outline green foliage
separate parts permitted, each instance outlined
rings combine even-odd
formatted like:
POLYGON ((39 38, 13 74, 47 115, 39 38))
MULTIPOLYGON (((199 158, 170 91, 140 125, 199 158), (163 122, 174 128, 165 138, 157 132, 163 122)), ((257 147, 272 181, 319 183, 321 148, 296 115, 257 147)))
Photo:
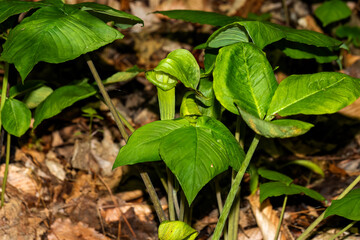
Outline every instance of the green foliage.
POLYGON ((330 207, 328 207, 325 211, 325 218, 332 215, 336 215, 344 217, 348 219, 356 221, 360 221, 360 189, 355 189, 351 191, 347 194, 347 195, 339 200, 333 200, 330 207))
POLYGON ((31 70, 39 61, 43 61, 51 63, 58 63, 70 60, 76 58, 85 53, 89 52, 123 37, 123 35, 109 26, 99 18, 92 15, 86 11, 94 13, 101 18, 106 16, 107 20, 112 20, 119 24, 126 20, 127 25, 131 24, 142 23, 140 19, 136 17, 111 8, 94 3, 73 5, 65 4, 60 0, 40 2, 31 4, 16 0, 6 1, 0 7, 1 16, 0 20, 4 21, 11 16, 28 10, 33 7, 41 8, 30 16, 25 18, 21 23, 11 30, 7 40, 3 46, 3 51, 1 55, 1 59, 10 63, 14 63, 22 78, 24 80, 31 70), (22 40, 27 38, 27 42, 22 40))
POLYGON ((25 104, 18 100, 12 98, 8 98, 5 102, 4 106, 1 112, 1 118, 3 125, 4 129, 10 134, 15 136, 18 137, 22 136, 29 128, 30 126, 31 117, 31 113, 29 109, 27 108, 25 104))
POLYGON ((35 129, 42 121, 46 119, 54 116, 61 112, 64 109, 70 106, 76 102, 94 95, 96 94, 96 89, 88 83, 83 83, 76 85, 69 85, 61 87, 52 92, 40 105, 36 108, 34 116, 35 121, 34 124, 35 129))
POLYGON ((168 55, 165 59, 161 60, 157 67, 152 71, 148 71, 146 74, 147 79, 155 85, 165 91, 172 89, 176 85, 178 81, 181 81, 185 86, 189 88, 196 89, 200 79, 200 69, 198 65, 196 60, 190 52, 184 49, 178 49, 168 54, 168 55))
POLYGON ((127 81, 132 79, 138 74, 141 72, 144 72, 144 70, 137 67, 137 66, 133 66, 135 67, 132 67, 123 72, 118 72, 114 74, 108 78, 103 81, 104 86, 105 85, 110 84, 127 81))
POLYGON ((341 26, 336 29, 336 36, 340 38, 348 38, 349 41, 353 43, 356 47, 360 47, 360 28, 356 26, 341 26))
POLYGON ((322 169, 315 163, 309 160, 294 160, 284 165, 284 166, 293 165, 297 165, 302 166, 307 168, 315 173, 319 174, 320 176, 325 177, 325 175, 322 169))
POLYGON ((321 201, 326 200, 322 195, 311 189, 298 185, 292 183, 293 181, 292 179, 285 175, 277 172, 261 168, 257 172, 263 177, 274 181, 276 182, 271 182, 265 183, 260 185, 260 202, 262 202, 269 197, 274 197, 284 195, 291 195, 303 193, 308 196, 316 200, 321 201))
POLYGON ((23 101, 28 108, 31 109, 35 108, 42 102, 53 92, 52 88, 49 87, 44 85, 26 94, 23 100, 23 101))
POLYGON ((199 233, 194 229, 185 223, 180 221, 163 221, 160 225, 158 230, 159 236, 159 240, 195 240, 199 233))
POLYGON ((238 43, 220 49, 219 54, 217 57, 213 75, 214 79, 214 90, 216 97, 223 106, 228 110, 238 115, 238 111, 233 101, 237 100, 240 108, 261 119, 265 116, 269 104, 277 86, 277 83, 271 67, 263 52, 253 44, 249 43, 238 43))
POLYGON ((327 1, 320 6, 315 10, 315 15, 322 23, 324 27, 331 23, 347 18, 351 15, 351 11, 349 8, 346 4, 346 3, 340 0, 329 0, 331 1, 327 1))

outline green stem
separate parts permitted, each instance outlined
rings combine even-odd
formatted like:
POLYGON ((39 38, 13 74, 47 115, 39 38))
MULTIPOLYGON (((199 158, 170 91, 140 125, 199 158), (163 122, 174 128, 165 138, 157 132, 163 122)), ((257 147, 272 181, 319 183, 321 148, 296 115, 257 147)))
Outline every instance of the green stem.
MULTIPOLYGON (((89 56, 85 53, 85 58, 88 65, 103 97, 105 102, 114 118, 120 132, 123 137, 127 142, 128 138, 128 135, 125 130, 124 126, 122 123, 118 113, 115 108, 108 94, 105 89, 100 77, 92 61, 89 56)), ((149 176, 143 169, 139 167, 140 175, 148 192, 148 193, 153 204, 158 217, 161 222, 166 220, 166 217, 161 205, 160 201, 153 186, 149 176)))
MULTIPOLYGON (((303 232, 297 240, 305 240, 314 228, 324 219, 325 211, 303 232)), ((341 199, 342 198, 356 186, 360 181, 360 176, 358 176, 342 193, 338 196, 337 200, 341 199)))
POLYGON ((276 234, 274 238, 274 240, 278 240, 279 235, 283 219, 284 215, 287 202, 288 198, 288 197, 286 194, 284 199, 282 208, 279 220, 279 223, 277 227, 276 234))
POLYGON ((2 184, 1 201, 1 209, 4 205, 5 199, 5 193, 7 180, 9 164, 10 160, 10 150, 11 140, 11 136, 8 132, 7 134, 7 138, 6 153, 6 159, 4 175, 2 184))
POLYGON ((94 78, 103 97, 106 104, 109 108, 110 111, 113 116, 118 128, 119 129, 122 136, 127 142, 128 138, 128 134, 127 134, 123 124, 108 94, 96 69, 91 59, 90 59, 89 55, 85 54, 85 58, 87 63, 94 78))
POLYGON ((171 221, 175 221, 175 209, 174 205, 173 184, 174 178, 173 180, 173 175, 169 168, 165 168, 167 169, 168 183, 168 199, 169 217, 171 221))
MULTIPOLYGON (((223 203, 221 195, 221 189, 219 183, 219 176, 218 176, 214 179, 215 185, 216 197, 218 206, 219 214, 221 214, 223 210, 223 203)), ((228 232, 226 228, 224 230, 224 240, 228 240, 228 232)))
MULTIPOLYGON (((240 187, 239 187, 235 197, 235 202, 232 207, 229 214, 228 229, 228 240, 234 240, 238 239, 238 232, 239 224, 238 226, 239 221, 240 209, 240 187)), ((233 169, 232 172, 232 183, 234 182, 236 173, 233 169)))
POLYGON ((354 221, 352 222, 345 227, 331 238, 330 240, 334 240, 338 237, 343 233, 349 229, 355 224, 358 222, 356 221, 354 221))
POLYGON ((244 160, 236 176, 226 200, 223 211, 220 216, 219 220, 216 226, 212 240, 219 240, 225 224, 227 218, 235 198, 241 182, 247 168, 253 155, 261 137, 261 136, 256 134, 252 142, 244 160))
POLYGON ((9 65, 6 61, 5 64, 5 66, 4 73, 2 89, 1 95, 0 110, 0 130, 2 126, 1 116, 1 112, 5 103, 7 94, 8 81, 9 71, 9 65))

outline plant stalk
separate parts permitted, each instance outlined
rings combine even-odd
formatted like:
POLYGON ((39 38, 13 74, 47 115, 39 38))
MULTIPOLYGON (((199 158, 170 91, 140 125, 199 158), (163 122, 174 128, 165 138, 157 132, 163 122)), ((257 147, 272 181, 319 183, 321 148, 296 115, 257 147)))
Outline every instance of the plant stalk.
POLYGON ((278 239, 280 232, 283 219, 284 215, 287 202, 288 198, 288 194, 287 196, 286 194, 284 199, 282 208, 279 220, 279 223, 277 227, 276 234, 274 238, 274 240, 278 240, 278 239))
MULTIPOLYGON (((118 113, 115 108, 108 94, 94 65, 88 54, 85 54, 85 58, 88 65, 103 97, 113 116, 120 132, 126 142, 128 139, 128 135, 126 132, 118 113)), ((149 176, 142 168, 138 167, 139 172, 153 204, 158 217, 161 222, 166 220, 166 217, 161 205, 160 201, 153 186, 149 176)))
POLYGON ((358 222, 356 221, 354 221, 352 222, 345 227, 333 236, 330 240, 334 240, 338 237, 343 233, 349 229, 355 224, 358 222))
MULTIPOLYGON (((240 205, 240 186, 237 191, 234 202, 229 214, 228 229, 228 240, 237 240, 238 231, 239 225, 240 205)), ((236 172, 233 169, 232 172, 232 184, 235 179, 236 172)))
POLYGON ((212 240, 219 240, 225 224, 227 218, 235 198, 241 182, 246 170, 255 151, 261 137, 261 136, 256 134, 251 144, 243 162, 236 176, 226 200, 225 203, 223 211, 220 216, 219 220, 216 226, 212 240))
POLYGON ((4 106, 6 100, 7 94, 8 83, 9 71, 9 65, 6 61, 5 64, 5 66, 4 73, 2 89, 1 95, 0 110, 0 130, 2 126, 1 113, 1 112, 4 106))
MULTIPOLYGON (((308 236, 315 227, 324 219, 325 211, 303 232, 297 240, 303 240, 307 239, 308 236)), ((356 186, 360 181, 360 176, 358 176, 342 193, 338 196, 337 200, 341 199, 342 198, 356 186)))
POLYGON ((4 206, 5 198, 6 185, 7 181, 8 171, 10 159, 10 150, 11 140, 11 136, 8 132, 7 134, 7 138, 6 153, 6 158, 5 169, 2 184, 1 201, 1 209, 4 206))
POLYGON ((168 199, 169 217, 170 221, 175 221, 176 219, 175 212, 174 201, 173 188, 174 190, 173 184, 174 180, 173 175, 169 168, 166 168, 167 172, 168 180, 167 179, 168 187, 168 199))

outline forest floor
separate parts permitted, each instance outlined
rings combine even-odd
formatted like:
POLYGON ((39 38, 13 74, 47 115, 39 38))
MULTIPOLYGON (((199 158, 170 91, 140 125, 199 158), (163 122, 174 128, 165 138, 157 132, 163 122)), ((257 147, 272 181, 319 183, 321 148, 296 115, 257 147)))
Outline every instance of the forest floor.
MULTIPOLYGON (((134 166, 124 166, 112 170, 112 166, 120 148, 125 144, 107 107, 94 97, 80 102, 69 108, 56 117, 47 120, 34 131, 30 131, 19 139, 13 139, 4 207, 0 209, 0 240, 11 239, 90 240, 105 239, 157 239, 158 220, 137 170, 134 166), (94 107, 101 118, 90 119, 84 116, 80 108, 87 104, 94 107)), ((318 202, 301 195, 290 197, 286 209, 282 239, 296 239, 326 207, 330 201, 338 196, 360 172, 360 103, 356 103, 340 113, 319 117, 308 117, 318 124, 305 136, 284 140, 267 140, 263 142, 254 160, 285 172, 299 184, 316 190, 326 198, 327 202, 318 202), (310 160, 319 165, 325 174, 323 177, 306 168, 296 165, 285 165, 292 160, 310 160)), ((197 45, 203 43, 214 30, 212 26, 193 24, 169 19, 157 14, 148 14, 157 10, 192 9, 217 12, 233 16, 246 17, 250 14, 271 14, 270 21, 285 25, 284 11, 281 1, 262 0, 236 1, 145 0, 141 1, 100 0, 96 1, 129 12, 143 19, 145 27, 137 26, 123 32, 126 37, 91 54, 103 80, 118 71, 124 71, 136 65, 142 69, 151 70, 172 50, 183 48, 190 50, 198 60, 199 64, 203 64, 203 51, 192 49, 197 45)), ((108 90, 116 107, 135 128, 159 119, 157 104, 156 88, 146 80, 144 73, 140 73, 131 80, 109 86, 108 90)), ((259 206, 258 195, 249 195, 248 184, 250 175, 246 174, 242 197, 240 212, 240 226, 239 239, 268 239, 261 234, 275 228, 284 197, 271 198, 259 206)), ((200 232, 198 239, 209 239, 214 229, 219 216, 213 184, 209 183, 200 193, 194 204, 193 227, 200 232)), ((29 77, 39 79, 48 78, 54 85, 91 76, 84 60, 80 58, 63 64, 38 64, 29 77)), ((328 33, 328 29, 321 28, 313 13, 318 4, 303 0, 288 0, 288 7, 292 27, 328 33)), ((330 217, 320 225, 312 239, 324 239, 348 224, 348 220, 338 217, 330 217)), ((353 46, 348 53, 344 53, 344 73, 360 78, 360 50, 353 46)), ((285 71, 279 70, 275 72, 279 81, 291 73, 305 73, 313 71, 314 61, 302 62, 295 60, 286 60, 289 68, 285 71)), ((145 164, 145 168, 153 180, 164 209, 167 210, 166 193, 157 175, 166 173, 154 171, 153 165, 145 164)), ((225 172, 219 177, 224 199, 228 191, 231 172, 225 172)), ((343 235, 347 239, 360 239, 360 227, 359 222, 343 235)), ((348 5, 356 12, 350 20, 358 23, 357 2, 348 1, 348 5)), ((5 167, 4 161, 5 157, 1 155, 0 179, 3 175, 5 167)), ((164 169, 163 163, 157 162, 158 169, 164 169)), ((328 69, 336 69, 332 64, 324 66, 328 69)), ((70 0, 67 3, 77 3, 82 1, 70 0)), ((231 121, 232 116, 225 114, 231 121)))

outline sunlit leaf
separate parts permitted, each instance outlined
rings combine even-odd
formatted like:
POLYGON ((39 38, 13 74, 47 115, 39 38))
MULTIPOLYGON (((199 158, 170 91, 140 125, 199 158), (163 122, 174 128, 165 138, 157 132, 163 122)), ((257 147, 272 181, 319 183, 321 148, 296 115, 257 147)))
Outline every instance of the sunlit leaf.
POLYGON ((162 221, 160 225, 158 230, 159 236, 159 240, 195 240, 199 233, 194 229, 185 223, 181 221, 162 221))
POLYGON ((325 218, 332 215, 336 215, 344 217, 348 219, 356 221, 360 221, 360 189, 355 189, 350 191, 347 195, 339 200, 333 200, 330 206, 326 209, 324 217, 325 218))
POLYGON ((28 108, 31 109, 35 108, 36 107, 48 97, 53 91, 50 87, 46 86, 42 86, 26 94, 23 100, 23 101, 28 108))
POLYGON ((295 160, 288 163, 283 166, 293 165, 297 165, 305 167, 309 169, 315 173, 319 174, 320 176, 324 177, 325 175, 322 169, 315 163, 309 160, 302 160, 298 159, 300 160, 295 160))

